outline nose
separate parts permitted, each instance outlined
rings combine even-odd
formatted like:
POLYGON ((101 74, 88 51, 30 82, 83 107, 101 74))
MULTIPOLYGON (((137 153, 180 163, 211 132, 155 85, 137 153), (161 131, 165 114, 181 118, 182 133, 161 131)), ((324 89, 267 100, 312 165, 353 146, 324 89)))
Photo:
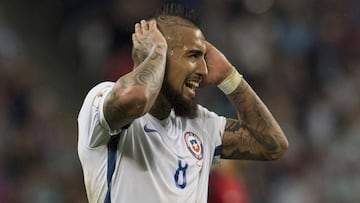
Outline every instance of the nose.
POLYGON ((207 64, 206 63, 205 58, 203 58, 199 63, 196 70, 196 73, 203 76, 207 76, 208 74, 207 64))

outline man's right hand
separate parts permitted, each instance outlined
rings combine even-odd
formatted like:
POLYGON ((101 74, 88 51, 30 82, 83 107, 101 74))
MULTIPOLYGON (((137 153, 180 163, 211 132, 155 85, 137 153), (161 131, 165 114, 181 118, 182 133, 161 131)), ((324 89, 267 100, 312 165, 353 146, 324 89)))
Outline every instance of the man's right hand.
POLYGON ((157 46, 159 46, 167 48, 167 43, 164 37, 157 27, 156 20, 153 19, 148 22, 149 21, 142 20, 138 23, 135 24, 135 33, 132 34, 133 48, 132 56, 134 63, 135 67, 136 67, 144 61, 148 56, 152 49, 156 47, 157 46))

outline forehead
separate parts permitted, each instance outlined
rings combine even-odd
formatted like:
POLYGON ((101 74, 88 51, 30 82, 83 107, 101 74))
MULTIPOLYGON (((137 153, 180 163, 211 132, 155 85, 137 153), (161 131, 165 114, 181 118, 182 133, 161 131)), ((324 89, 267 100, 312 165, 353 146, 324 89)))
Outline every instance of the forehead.
POLYGON ((169 48, 173 48, 187 46, 195 46, 200 48, 201 47, 205 46, 205 39, 200 29, 191 23, 186 20, 182 19, 178 17, 166 16, 167 17, 158 18, 157 20, 159 28, 163 34, 167 41, 169 48))
POLYGON ((173 31, 165 35, 165 37, 168 43, 168 46, 172 48, 181 48, 185 46, 189 47, 193 47, 202 48, 205 46, 205 39, 201 31, 197 28, 193 28, 182 26, 175 26, 171 28, 172 30, 173 31))

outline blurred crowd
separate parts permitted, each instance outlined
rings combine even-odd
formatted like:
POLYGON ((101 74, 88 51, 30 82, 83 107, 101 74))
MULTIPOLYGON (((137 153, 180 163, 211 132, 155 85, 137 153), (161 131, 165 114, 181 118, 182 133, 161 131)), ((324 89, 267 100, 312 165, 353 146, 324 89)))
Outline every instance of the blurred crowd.
MULTIPOLYGON (((200 15, 202 29, 207 39, 218 47, 244 76, 270 109, 289 139, 289 150, 282 159, 272 162, 237 161, 224 163, 225 170, 232 171, 218 174, 233 174, 231 179, 239 181, 239 189, 246 198, 236 201, 244 203, 353 203, 360 202, 360 70, 360 0, 291 0, 197 0, 178 0, 188 7, 196 9, 200 15)), ((77 156, 77 115, 87 91, 99 81, 114 80, 132 69, 131 52, 131 35, 136 22, 151 15, 153 10, 162 4, 162 0, 24 0, 17 1, 2 0, 0 4, 0 202, 5 203, 80 203, 87 202, 84 188, 80 163, 77 156)), ((226 98, 217 88, 207 87, 199 92, 199 101, 213 111, 226 116, 235 116, 226 98)), ((230 199, 226 202, 236 202, 230 199)))

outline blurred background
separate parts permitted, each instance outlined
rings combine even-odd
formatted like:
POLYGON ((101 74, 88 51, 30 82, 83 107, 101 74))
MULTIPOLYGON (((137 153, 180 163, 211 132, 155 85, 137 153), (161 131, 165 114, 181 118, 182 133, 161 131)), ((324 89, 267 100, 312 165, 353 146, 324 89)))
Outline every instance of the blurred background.
MULTIPOLYGON (((200 15, 202 29, 207 39, 218 47, 245 77, 268 106, 288 137, 290 148, 282 159, 271 162, 237 161, 224 161, 217 177, 225 176, 232 187, 226 191, 223 185, 223 198, 210 196, 212 202, 273 203, 360 203, 360 1, 356 0, 188 0, 181 0, 187 7, 196 9, 200 15)), ((0 203, 87 203, 80 163, 77 154, 77 115, 86 94, 97 83, 106 80, 114 80, 132 69, 131 52, 131 36, 135 22, 148 16, 161 4, 161 0, 0 0, 0 203)), ((218 114, 234 117, 231 106, 224 95, 217 88, 209 87, 200 91, 200 102, 218 114)), ((220 191, 213 189, 222 184, 212 184, 210 190, 220 191)))

